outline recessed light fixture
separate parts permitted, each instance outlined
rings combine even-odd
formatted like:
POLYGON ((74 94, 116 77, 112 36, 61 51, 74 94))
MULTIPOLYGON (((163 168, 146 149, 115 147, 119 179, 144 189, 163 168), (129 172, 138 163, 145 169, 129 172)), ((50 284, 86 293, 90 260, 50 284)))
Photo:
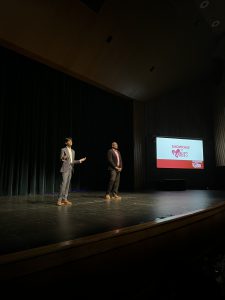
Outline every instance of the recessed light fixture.
POLYGON ((109 43, 112 41, 112 36, 111 35, 107 37, 106 42, 109 43))
POLYGON ((209 6, 210 2, 209 0, 205 0, 201 2, 200 7, 201 8, 203 9, 209 6))
POLYGON ((213 27, 214 28, 219 26, 220 25, 220 21, 218 20, 213 20, 211 23, 211 27, 213 27))
POLYGON ((150 72, 153 72, 155 70, 155 66, 151 66, 149 69, 150 72))

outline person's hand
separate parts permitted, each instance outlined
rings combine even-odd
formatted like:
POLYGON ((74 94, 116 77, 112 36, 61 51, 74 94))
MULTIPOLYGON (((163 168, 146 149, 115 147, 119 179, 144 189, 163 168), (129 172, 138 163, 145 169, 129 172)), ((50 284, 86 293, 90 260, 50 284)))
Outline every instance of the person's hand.
POLYGON ((121 172, 122 168, 116 167, 116 170, 119 172, 121 172))
POLYGON ((86 157, 80 159, 80 163, 81 163, 86 160, 86 157))

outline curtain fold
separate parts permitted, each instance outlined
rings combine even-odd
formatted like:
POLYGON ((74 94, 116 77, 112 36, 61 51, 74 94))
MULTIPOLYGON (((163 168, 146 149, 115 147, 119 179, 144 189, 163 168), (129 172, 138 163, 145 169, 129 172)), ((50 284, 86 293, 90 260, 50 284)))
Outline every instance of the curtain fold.
POLYGON ((59 169, 60 165, 59 158, 60 150, 64 145, 65 137, 72 136, 74 140, 74 148, 78 159, 84 156, 88 157, 87 162, 76 168, 72 181, 71 189, 105 189, 105 154, 113 139, 117 140, 126 152, 127 167, 121 184, 125 189, 132 188, 133 173, 132 134, 132 101, 121 98, 89 85, 61 72, 4 48, 0 48, 0 195, 22 195, 52 193, 58 193, 60 178, 59 169))

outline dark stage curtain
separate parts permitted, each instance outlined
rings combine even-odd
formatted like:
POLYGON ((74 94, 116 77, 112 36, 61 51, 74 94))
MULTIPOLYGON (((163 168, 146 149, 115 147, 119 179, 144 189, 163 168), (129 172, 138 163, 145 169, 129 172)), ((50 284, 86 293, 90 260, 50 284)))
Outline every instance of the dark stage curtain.
POLYGON ((111 145, 112 140, 116 140, 124 153, 125 170, 121 182, 121 188, 125 190, 133 189, 133 162, 132 111, 132 101, 111 94, 87 84, 54 69, 34 61, 5 48, 0 48, 0 150, 0 195, 18 195, 58 193, 60 178, 59 170, 60 164, 59 160, 60 148, 64 146, 64 138, 68 136, 73 137, 77 159, 87 155, 87 161, 83 164, 76 167, 72 182, 72 189, 82 190, 106 190, 106 152, 111 145))

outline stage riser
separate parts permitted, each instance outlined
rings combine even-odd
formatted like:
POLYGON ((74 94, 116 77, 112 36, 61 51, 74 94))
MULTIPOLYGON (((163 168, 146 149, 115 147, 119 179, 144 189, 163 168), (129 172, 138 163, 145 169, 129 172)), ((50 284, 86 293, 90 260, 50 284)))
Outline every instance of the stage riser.
POLYGON ((214 208, 183 216, 177 217, 173 217, 157 222, 152 222, 125 228, 119 231, 113 231, 84 238, 58 245, 45 247, 21 253, 2 256, 0 259, 0 277, 1 281, 6 282, 15 279, 19 281, 29 282, 35 285, 48 280, 55 281, 66 276, 65 274, 77 273, 82 274, 100 274, 108 271, 113 272, 130 268, 137 269, 160 263, 165 259, 173 261, 185 258, 197 256, 214 243, 217 243, 223 236, 225 225, 225 205, 219 205, 214 208))

